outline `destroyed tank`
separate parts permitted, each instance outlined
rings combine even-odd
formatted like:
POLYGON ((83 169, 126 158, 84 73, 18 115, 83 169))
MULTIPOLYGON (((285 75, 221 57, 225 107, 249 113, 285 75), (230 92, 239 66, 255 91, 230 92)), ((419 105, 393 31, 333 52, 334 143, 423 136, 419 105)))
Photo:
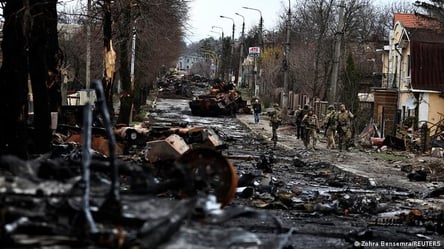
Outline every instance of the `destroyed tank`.
POLYGON ((208 94, 201 95, 195 96, 189 104, 193 115, 200 116, 220 116, 233 115, 243 109, 247 107, 246 101, 242 99, 240 92, 235 89, 231 84, 219 83, 221 84, 215 84, 208 94))

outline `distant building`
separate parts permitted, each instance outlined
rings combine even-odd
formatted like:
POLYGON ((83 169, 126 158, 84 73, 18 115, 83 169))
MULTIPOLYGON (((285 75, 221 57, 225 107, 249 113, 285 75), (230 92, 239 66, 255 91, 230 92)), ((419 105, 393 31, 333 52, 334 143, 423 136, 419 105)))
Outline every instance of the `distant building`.
POLYGON ((195 63, 201 62, 205 59, 201 56, 197 55, 182 55, 184 56, 180 56, 176 66, 177 70, 184 71, 186 71, 188 74, 195 63))
POLYGON ((58 34, 59 39, 70 40, 72 39, 75 34, 81 32, 82 26, 77 24, 60 24, 60 22, 57 26, 58 34))

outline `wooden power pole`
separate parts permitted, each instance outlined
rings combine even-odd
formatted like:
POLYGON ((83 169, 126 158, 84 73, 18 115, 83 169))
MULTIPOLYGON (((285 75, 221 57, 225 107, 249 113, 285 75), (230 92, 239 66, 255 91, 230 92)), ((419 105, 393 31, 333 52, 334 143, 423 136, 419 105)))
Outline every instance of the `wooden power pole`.
POLYGON ((341 0, 341 2, 339 6, 339 14, 338 27, 335 36, 335 44, 333 61, 333 65, 330 86, 330 88, 328 92, 328 101, 331 105, 332 104, 336 101, 336 96, 337 86, 339 67, 339 63, 341 51, 340 52, 341 47, 344 25, 344 15, 345 1, 341 0))

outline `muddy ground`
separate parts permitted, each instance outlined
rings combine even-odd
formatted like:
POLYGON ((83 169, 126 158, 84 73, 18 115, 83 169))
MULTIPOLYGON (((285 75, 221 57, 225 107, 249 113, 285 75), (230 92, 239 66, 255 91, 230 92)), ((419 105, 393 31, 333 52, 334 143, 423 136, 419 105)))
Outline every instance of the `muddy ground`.
MULTIPOLYGON (((79 165, 67 165, 54 163, 46 157, 30 162, 23 162, 13 159, 2 161, 0 170, 1 214, 0 247, 5 248, 228 248, 360 248, 364 247, 391 248, 442 248, 444 241, 444 232, 442 160, 428 157, 419 157, 396 151, 377 153, 372 150, 354 148, 352 152, 342 153, 325 150, 325 144, 321 143, 318 151, 303 150, 302 142, 294 137, 294 129, 290 126, 282 126, 279 130, 279 143, 275 149, 269 140, 270 132, 267 118, 263 116, 259 125, 252 124, 253 118, 251 114, 240 114, 235 117, 204 117, 192 116, 186 99, 160 98, 147 112, 151 125, 157 126, 186 123, 190 126, 208 126, 215 130, 228 146, 220 152, 234 165, 239 178, 237 192, 232 201, 222 209, 211 196, 184 197, 173 191, 151 193, 145 189, 154 185, 132 182, 144 177, 150 167, 143 158, 146 151, 142 148, 129 156, 121 156, 118 160, 126 163, 125 170, 130 173, 122 177, 122 216, 117 215, 116 206, 108 202, 107 192, 110 187, 109 168, 106 164, 93 165, 91 188, 91 212, 97 226, 94 232, 81 210, 82 203, 79 195, 84 186, 76 174, 79 165), (428 173, 423 181, 418 181, 413 174, 414 170, 424 170, 428 173), (42 168, 46 169, 43 182, 40 175, 42 168)), ((78 154, 69 153, 67 159, 76 162, 78 154)), ((177 182, 186 189, 188 182, 177 182)), ((157 183, 166 179, 153 179, 157 183)))
MULTIPOLYGON (((294 137, 294 128, 284 126, 279 129, 281 142, 275 150, 269 140, 268 120, 265 116, 259 125, 252 124, 253 116, 240 114, 236 117, 206 118, 188 116, 188 111, 182 100, 161 100, 158 104, 159 111, 169 110, 193 125, 209 125, 215 128, 229 145, 222 153, 232 160, 239 174, 239 192, 230 206, 245 206, 267 211, 282 222, 285 231, 292 231, 291 235, 286 237, 285 248, 349 248, 369 242, 378 242, 381 247, 383 242, 404 242, 424 240, 434 241, 435 245, 443 243, 443 224, 442 201, 437 193, 431 198, 423 199, 432 192, 442 186, 443 176, 442 172, 443 168, 442 160, 428 157, 422 158, 414 157, 402 152, 393 152, 375 153, 355 148, 351 153, 340 153, 326 150, 324 145, 317 151, 304 150, 301 142, 289 137, 294 137), (426 169, 429 174, 426 182, 410 181, 407 175, 416 169, 426 169), (364 168, 372 170, 359 171, 364 168)), ((224 225, 223 229, 240 227, 257 235, 266 241, 283 235, 278 234, 272 222, 261 219, 251 219, 243 218, 232 220, 224 225)))

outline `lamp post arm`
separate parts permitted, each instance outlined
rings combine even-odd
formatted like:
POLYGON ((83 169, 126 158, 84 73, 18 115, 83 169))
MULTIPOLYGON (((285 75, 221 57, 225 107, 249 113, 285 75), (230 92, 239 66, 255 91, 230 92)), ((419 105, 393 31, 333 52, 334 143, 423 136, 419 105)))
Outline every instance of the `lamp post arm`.
POLYGON ((263 19, 261 10, 255 8, 247 7, 243 6, 245 7, 242 8, 255 11, 259 12, 260 16, 259 27, 259 43, 261 47, 262 50, 264 46, 263 45, 263 25, 264 21, 263 19))

